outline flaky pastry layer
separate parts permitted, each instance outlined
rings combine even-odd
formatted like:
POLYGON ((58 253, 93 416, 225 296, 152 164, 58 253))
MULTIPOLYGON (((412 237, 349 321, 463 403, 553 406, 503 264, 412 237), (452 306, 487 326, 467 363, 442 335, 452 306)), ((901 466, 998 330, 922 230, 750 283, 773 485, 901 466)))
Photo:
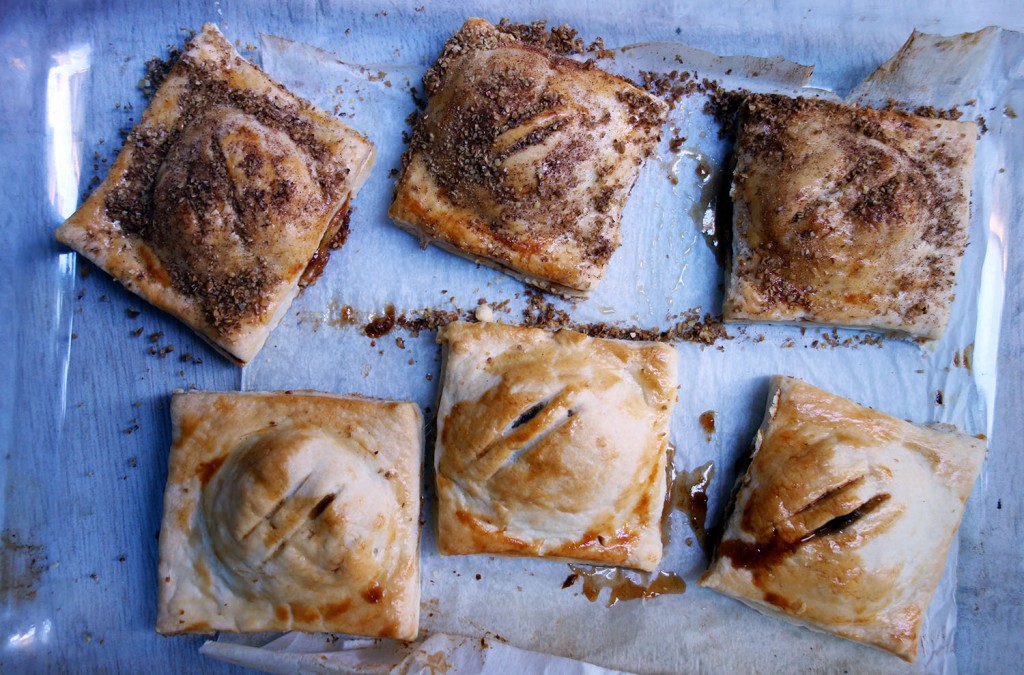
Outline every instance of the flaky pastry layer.
POLYGON ((742 481, 715 559, 700 583, 738 599, 763 612, 884 649, 912 662, 917 654, 921 624, 944 569, 949 548, 985 456, 985 442, 970 436, 919 426, 876 411, 791 378, 777 376, 771 382, 766 416, 757 434, 752 462, 742 481))
POLYGON ((157 91, 139 123, 129 135, 107 177, 79 209, 55 232, 58 239, 94 262, 136 294, 185 322, 207 341, 240 364, 253 359, 300 290, 319 274, 331 249, 344 242, 348 204, 366 179, 374 160, 374 148, 362 135, 296 96, 240 56, 213 24, 207 24, 193 39, 157 91))
POLYGON ((324 631, 413 640, 418 632, 420 584, 419 530, 422 418, 415 404, 309 392, 232 393, 196 392, 176 394, 172 400, 173 438, 160 539, 158 631, 165 634, 200 632, 324 631))
POLYGON ((670 345, 594 339, 565 329, 556 333, 493 323, 472 324, 457 322, 444 327, 438 335, 447 355, 439 407, 435 459, 439 501, 438 548, 442 554, 492 553, 555 558, 652 570, 662 557, 661 523, 666 487, 666 456, 670 413, 676 399, 677 353, 670 345))

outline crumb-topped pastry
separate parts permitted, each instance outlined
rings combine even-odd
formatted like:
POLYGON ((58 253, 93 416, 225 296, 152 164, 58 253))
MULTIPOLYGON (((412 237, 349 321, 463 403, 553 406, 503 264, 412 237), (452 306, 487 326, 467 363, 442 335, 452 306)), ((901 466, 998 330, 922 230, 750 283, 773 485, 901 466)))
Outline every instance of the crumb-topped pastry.
POLYGON ((622 78, 519 40, 510 28, 495 27, 482 19, 470 19, 446 44, 442 55, 423 78, 429 100, 406 153, 390 216, 399 225, 424 239, 471 259, 501 269, 526 282, 565 295, 586 295, 599 281, 610 258, 619 245, 621 212, 645 159, 655 150, 667 112, 666 104, 622 78))
POLYGON ((887 650, 911 662, 916 656, 921 623, 945 567, 947 553, 985 455, 985 443, 973 437, 915 425, 838 397, 798 380, 778 376, 772 379, 764 422, 756 436, 752 462, 741 483, 716 558, 700 583, 736 598, 761 611, 887 650))
POLYGON ((158 632, 168 634, 192 632, 327 631, 413 640, 418 632, 420 586, 419 531, 422 419, 416 404, 310 392, 243 393, 196 392, 175 394, 172 400, 173 437, 160 538, 158 632))
POLYGON ((566 329, 555 333, 494 323, 471 324, 457 321, 438 332, 446 357, 438 415, 435 460, 439 502, 439 551, 444 554, 492 553, 523 556, 539 556, 653 570, 662 558, 661 522, 666 486, 666 452, 670 412, 676 399, 677 355, 673 347, 658 343, 634 343, 590 338, 566 329))
POLYGON ((970 195, 976 127, 970 123, 920 117, 899 111, 855 107, 822 100, 768 95, 749 96, 741 108, 733 186, 734 216, 732 267, 723 309, 726 321, 795 322, 868 328, 933 339, 941 336, 948 321, 956 274, 967 242, 970 195))
POLYGON ((331 251, 345 241, 349 203, 368 175, 375 153, 368 139, 278 85, 257 67, 241 58, 215 26, 209 23, 193 38, 154 96, 140 123, 131 131, 108 176, 82 206, 57 231, 57 238, 91 260, 135 293, 179 318, 239 364, 254 357, 302 287, 315 281, 331 251))

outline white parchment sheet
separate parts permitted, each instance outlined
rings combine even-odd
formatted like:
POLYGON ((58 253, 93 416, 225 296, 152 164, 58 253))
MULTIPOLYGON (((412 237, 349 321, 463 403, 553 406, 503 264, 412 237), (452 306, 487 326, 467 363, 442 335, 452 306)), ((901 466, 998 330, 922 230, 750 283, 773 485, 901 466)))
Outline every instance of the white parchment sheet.
MULTIPOLYGON (((741 458, 762 415, 768 376, 783 372, 913 422, 948 422, 970 433, 989 433, 995 382, 995 346, 1003 294, 1002 277, 990 271, 1003 254, 1000 216, 1011 185, 1021 185, 1021 159, 1007 154, 1009 139, 1020 135, 1020 72, 1008 72, 1007 64, 1020 62, 1020 34, 991 29, 950 40, 916 33, 902 51, 849 96, 858 103, 875 104, 894 99, 910 106, 960 107, 966 119, 985 117, 976 160, 970 235, 949 330, 938 344, 925 347, 889 338, 873 345, 858 331, 839 330, 831 341, 824 330, 754 325, 726 327, 729 337, 709 346, 680 342, 679 401, 671 423, 677 469, 688 470, 713 461, 716 475, 709 489, 709 521, 720 520, 741 458), (704 411, 714 411, 717 429, 708 440, 697 419, 704 411)), ((233 638, 203 647, 210 656, 279 672, 436 670, 423 656, 437 653, 451 672, 479 672, 484 654, 505 671, 569 670, 565 661, 546 661, 522 648, 628 671, 783 672, 796 662, 813 670, 864 672, 955 672, 955 546, 928 618, 918 662, 911 666, 887 654, 771 619, 695 584, 707 561, 680 511, 673 513, 663 569, 680 574, 690 586, 685 593, 605 606, 607 590, 597 603, 586 600, 578 584, 562 589, 570 570, 562 562, 482 556, 442 557, 436 552, 432 475, 425 469, 422 630, 425 646, 287 636, 257 649, 270 638, 233 638)), ((359 54, 335 55, 267 34, 260 43, 263 66, 273 77, 366 134, 378 149, 377 168, 356 200, 348 243, 333 255, 326 274, 299 298, 260 356, 242 372, 244 390, 307 388, 417 401, 430 421, 439 381, 439 353, 431 330, 414 337, 400 329, 371 342, 360 326, 390 305, 409 315, 422 308, 471 311, 481 298, 498 307, 495 319, 519 324, 527 288, 511 278, 432 247, 422 250, 418 240, 394 226, 386 216, 414 100, 425 65, 358 64, 359 54)), ((677 102, 658 154, 646 164, 623 215, 623 241, 594 296, 574 304, 547 298, 575 320, 667 329, 686 311, 720 312, 723 270, 700 232, 707 204, 728 151, 701 94, 677 102), (674 152, 672 138, 686 137, 674 152)), ((716 56, 673 43, 629 46, 599 65, 638 80, 640 71, 689 71, 720 82, 724 88, 836 96, 808 88, 812 69, 779 59, 716 56)))

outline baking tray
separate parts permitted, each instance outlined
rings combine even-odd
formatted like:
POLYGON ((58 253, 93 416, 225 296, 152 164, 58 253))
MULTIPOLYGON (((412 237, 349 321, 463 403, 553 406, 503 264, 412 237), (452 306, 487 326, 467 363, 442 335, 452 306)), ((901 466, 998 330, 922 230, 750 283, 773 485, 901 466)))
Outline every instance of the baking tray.
MULTIPOLYGON (((229 365, 180 324, 149 307, 52 240, 52 230, 74 209, 95 175, 102 177, 125 127, 137 120, 145 103, 136 85, 144 73, 143 63, 206 21, 215 20, 244 53, 258 59, 262 32, 313 45, 354 63, 425 66, 446 38, 468 16, 571 23, 587 39, 600 35, 610 45, 673 40, 721 54, 780 55, 794 62, 816 65, 812 84, 844 95, 898 49, 914 29, 950 34, 994 24, 1020 30, 1024 20, 1011 3, 977 3, 967 8, 932 3, 908 9, 870 2, 847 8, 820 8, 810 3, 755 6, 740 2, 690 3, 685 6, 593 7, 585 3, 522 3, 513 12, 497 3, 213 3, 144 6, 113 4, 6 7, 0 32, 3 130, 0 164, 8 181, 5 221, 14 243, 0 258, 0 306, 11 319, 0 326, 1 343, 12 346, 0 373, 0 437, 5 441, 0 508, 3 532, 1 655, 6 670, 78 669, 223 671, 229 667, 197 655, 202 637, 161 638, 155 634, 156 546, 169 440, 168 399, 174 388, 226 389, 314 386, 335 390, 357 372, 359 393, 413 398, 429 405, 438 377, 428 332, 421 337, 413 366, 393 341, 379 347, 333 315, 345 303, 373 313, 389 302, 411 310, 421 298, 376 294, 373 289, 401 287, 345 278, 346 260, 361 253, 356 238, 331 263, 320 282, 301 298, 260 357, 244 370, 229 365)), ((1011 254, 1019 245, 1020 194, 1008 199, 998 243, 1003 253, 987 268, 1005 292, 1006 321, 998 360, 969 374, 992 397, 991 419, 974 419, 992 434, 989 458, 968 507, 960 537, 956 661, 963 670, 1013 671, 1024 653, 1015 628, 1022 620, 1020 528, 1014 436, 1020 404, 1020 265, 1011 254)), ((686 594, 604 608, 566 590, 562 598, 575 620, 558 621, 512 639, 524 646, 631 669, 723 671, 729 669, 787 670, 797 663, 816 671, 855 665, 880 671, 902 665, 862 649, 863 661, 842 661, 831 650, 836 641, 776 623, 691 585, 686 594), (706 644, 696 651, 678 649, 685 638, 726 620, 750 631, 736 645, 706 644), (682 618, 673 632, 644 619, 657 602, 672 603, 682 618), (593 652, 585 648, 588 626, 612 627, 622 638, 593 652)), ((738 342, 696 351, 694 361, 714 386, 681 394, 691 427, 672 431, 688 466, 746 443, 759 418, 766 372, 724 377, 744 346, 738 342), (723 410, 725 397, 742 402, 749 414, 725 420, 706 450, 695 419, 702 410, 723 410)), ((435 628, 473 635, 504 630, 495 619, 476 615, 472 605, 507 601, 527 617, 531 600, 515 590, 526 579, 563 580, 568 568, 543 561, 440 560, 427 556, 424 591, 437 574, 457 576, 450 604, 437 600, 435 628)), ((795 375, 823 358, 841 368, 871 355, 868 349, 815 351, 797 329, 770 329, 769 341, 803 340, 786 368, 795 375)), ((357 198, 353 237, 385 225, 388 163, 382 161, 373 175, 378 187, 357 198)), ((429 270, 437 307, 449 302, 446 253, 420 250, 401 232, 380 233, 429 270)), ((494 272, 472 270, 475 277, 453 303, 466 310, 481 296, 495 301, 524 289, 494 272)), ((877 382, 852 380, 831 387, 870 404, 880 389, 877 382)), ((998 341, 999 307, 978 319, 998 341)), ((933 396, 932 380, 949 364, 924 377, 914 396, 933 396)), ((918 403, 876 402, 898 415, 918 403)), ((701 265, 711 270, 702 241, 693 240, 701 265)), ((719 466, 718 493, 728 481, 729 467, 719 466)), ((423 551, 433 545, 427 528, 423 551)))

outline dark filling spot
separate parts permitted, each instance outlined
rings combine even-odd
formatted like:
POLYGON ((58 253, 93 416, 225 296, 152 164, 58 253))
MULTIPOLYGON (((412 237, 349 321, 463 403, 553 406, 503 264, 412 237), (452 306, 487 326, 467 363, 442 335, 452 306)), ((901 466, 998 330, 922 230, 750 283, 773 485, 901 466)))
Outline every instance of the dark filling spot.
POLYGON ((319 517, 330 505, 336 498, 337 494, 330 494, 323 497, 310 511, 309 518, 313 520, 319 517))
POLYGON ((882 493, 873 497, 856 509, 847 514, 839 516, 827 522, 803 538, 801 542, 808 541, 814 538, 839 533, 865 516, 876 509, 890 498, 890 495, 882 493))
POLYGON ((512 424, 511 429, 514 429, 525 424, 536 417, 545 407, 545 403, 537 403, 519 416, 512 424))

